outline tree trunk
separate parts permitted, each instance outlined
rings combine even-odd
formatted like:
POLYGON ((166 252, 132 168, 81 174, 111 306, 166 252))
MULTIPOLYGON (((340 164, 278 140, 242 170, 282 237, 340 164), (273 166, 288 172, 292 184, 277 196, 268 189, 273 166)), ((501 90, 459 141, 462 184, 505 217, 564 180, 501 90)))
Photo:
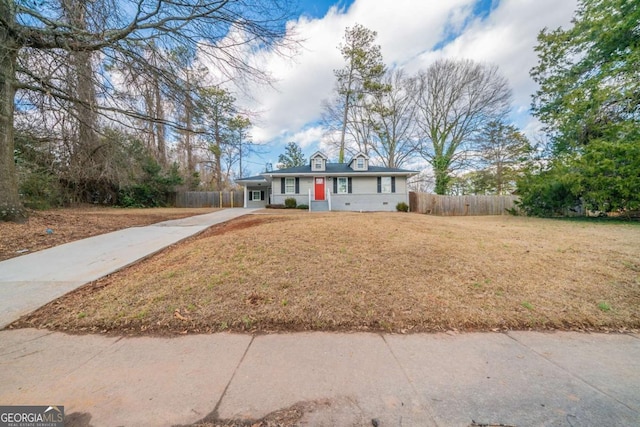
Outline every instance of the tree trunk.
POLYGON ((193 161, 192 144, 191 139, 193 127, 192 126, 193 103, 191 89, 190 75, 187 72, 186 81, 187 86, 185 93, 185 146, 187 161, 187 169, 189 176, 189 182, 193 178, 193 174, 195 171, 195 166, 193 161))
POLYGON ((241 179, 243 178, 242 163, 242 155, 243 157, 242 148, 242 136, 240 136, 239 147, 239 178, 241 179))
POLYGON ((498 162, 497 166, 496 167, 496 193, 499 195, 503 195, 503 171, 502 162, 498 162))
POLYGON ((96 131, 97 120, 96 105, 96 93, 93 81, 94 72, 91 62, 91 52, 78 52, 72 54, 72 62, 77 81, 76 84, 76 93, 79 99, 75 104, 75 108, 78 121, 78 143, 88 149, 82 150, 92 153, 98 143, 96 131))
POLYGON ((448 171, 449 163, 443 158, 435 158, 433 162, 433 166, 435 177, 435 193, 439 195, 446 195, 448 191, 451 178, 448 171))
POLYGON ((153 76, 153 83, 155 95, 155 117, 158 119, 155 125, 156 129, 157 150, 159 162, 162 166, 166 166, 167 160, 166 152, 165 129, 164 119, 165 119, 163 103, 162 102, 162 97, 159 80, 157 76, 153 76))
MULTIPOLYGON (((69 52, 69 79, 70 89, 75 96, 71 113, 76 122, 76 131, 73 139, 71 156, 69 160, 69 179, 74 185, 76 200, 91 201, 98 189, 98 183, 105 174, 105 167, 104 160, 100 154, 100 142, 96 131, 98 122, 96 90, 94 84, 94 72, 92 62, 92 52, 69 52)), ((68 21, 76 28, 87 29, 87 0, 63 0, 61 4, 68 21)))
POLYGON ((215 133, 214 137, 215 141, 214 152, 214 157, 215 161, 214 166, 215 167, 214 174, 215 176, 216 190, 222 191, 222 169, 221 160, 222 156, 220 126, 217 117, 215 127, 215 133))
MULTIPOLYGON (((19 195, 16 169, 14 158, 14 144, 13 129, 15 82, 16 63, 19 46, 8 32, 5 26, 0 26, 0 221, 15 221, 24 219, 25 213, 19 195)), ((11 0, 0 0, 0 15, 5 17, 9 22, 13 21, 13 12, 11 6, 11 0)))
POLYGON ((346 94, 344 110, 342 127, 341 134, 338 163, 344 163, 345 159, 344 157, 345 153, 345 137, 348 117, 348 113, 350 101, 350 84, 346 94))

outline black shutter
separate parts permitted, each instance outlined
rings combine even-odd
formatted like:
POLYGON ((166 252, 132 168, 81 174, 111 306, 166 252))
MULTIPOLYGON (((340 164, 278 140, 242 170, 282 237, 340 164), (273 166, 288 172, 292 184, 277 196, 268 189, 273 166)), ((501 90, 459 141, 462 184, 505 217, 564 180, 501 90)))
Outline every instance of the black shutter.
POLYGON ((352 193, 352 178, 350 177, 348 177, 348 193, 352 193))
POLYGON ((295 194, 299 194, 299 178, 296 177, 295 180, 295 194))
POLYGON ((250 189, 249 192, 249 201, 250 201, 254 200, 252 199, 253 193, 250 189))
POLYGON ((265 191, 261 191, 260 194, 261 194, 261 198, 260 200, 264 201, 265 199, 265 191))
POLYGON ((377 177, 377 192, 380 193, 382 192, 382 190, 381 177, 377 177))
POLYGON ((285 194, 285 178, 283 178, 285 177, 281 178, 281 194, 285 194))
POLYGON ((333 193, 336 194, 338 193, 338 177, 334 177, 333 180, 333 193))
POLYGON ((394 193, 396 192, 395 183, 395 179, 396 179, 395 177, 391 177, 391 192, 394 193))

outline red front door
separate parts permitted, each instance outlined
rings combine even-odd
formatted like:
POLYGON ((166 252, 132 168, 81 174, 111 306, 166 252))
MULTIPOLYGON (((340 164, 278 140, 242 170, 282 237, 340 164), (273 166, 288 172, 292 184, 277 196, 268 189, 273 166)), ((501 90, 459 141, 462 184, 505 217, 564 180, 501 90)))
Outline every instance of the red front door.
POLYGON ((317 177, 313 179, 315 183, 314 186, 314 192, 315 196, 314 200, 318 201, 322 201, 325 200, 325 178, 323 177, 317 177))

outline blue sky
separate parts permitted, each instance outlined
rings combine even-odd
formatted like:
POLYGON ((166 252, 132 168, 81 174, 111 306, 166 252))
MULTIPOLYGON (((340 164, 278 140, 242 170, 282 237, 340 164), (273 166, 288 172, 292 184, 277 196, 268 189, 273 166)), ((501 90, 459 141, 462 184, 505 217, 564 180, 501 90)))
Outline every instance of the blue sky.
POLYGON ((324 17, 329 9, 333 6, 340 8, 348 8, 353 2, 353 0, 336 1, 324 0, 320 1, 308 0, 298 0, 298 5, 296 8, 300 15, 303 15, 311 18, 320 19, 324 17))
MULTIPOLYGON (((273 88, 261 86, 251 88, 251 97, 237 96, 243 107, 260 113, 251 130, 252 140, 264 146, 262 154, 249 156, 246 160, 250 175, 261 172, 267 162, 276 165, 278 156, 290 140, 298 143, 307 157, 317 150, 328 151, 326 136, 319 122, 322 111, 322 101, 331 97, 335 79, 333 70, 343 67, 344 63, 337 46, 341 42, 345 28, 358 23, 377 32, 384 60, 389 67, 401 67, 409 74, 414 74, 439 58, 468 58, 476 61, 495 64, 509 81, 514 94, 511 121, 534 139, 539 132, 539 124, 529 115, 530 97, 536 88, 529 75, 529 70, 536 64, 537 58, 533 50, 538 32, 545 27, 552 28, 569 25, 577 4, 576 0, 362 0, 328 1, 298 0, 299 16, 289 24, 304 42, 302 48, 292 61, 273 54, 264 56, 264 66, 277 81, 273 88)), ((413 167, 421 168, 423 164, 417 159, 413 167)))

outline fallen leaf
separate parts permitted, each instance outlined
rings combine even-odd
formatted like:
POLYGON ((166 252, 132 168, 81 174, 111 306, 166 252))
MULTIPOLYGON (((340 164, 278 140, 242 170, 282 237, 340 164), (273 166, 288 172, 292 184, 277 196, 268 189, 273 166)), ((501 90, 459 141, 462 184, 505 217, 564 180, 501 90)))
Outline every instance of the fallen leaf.
POLYGON ((180 314, 179 309, 176 309, 174 313, 174 317, 181 320, 185 321, 189 319, 185 317, 180 314))

